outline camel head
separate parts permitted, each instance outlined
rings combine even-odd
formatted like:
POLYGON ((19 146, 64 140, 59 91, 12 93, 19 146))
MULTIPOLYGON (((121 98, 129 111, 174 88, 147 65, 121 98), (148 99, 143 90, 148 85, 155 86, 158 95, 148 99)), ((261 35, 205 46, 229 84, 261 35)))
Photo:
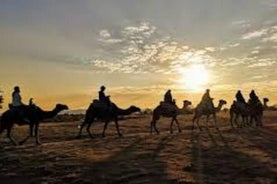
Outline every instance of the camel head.
POLYGON ((220 100, 219 101, 219 105, 226 105, 227 103, 228 102, 222 99, 220 100))
POLYGON ((132 105, 132 106, 129 107, 129 110, 132 112, 140 112, 142 110, 140 108, 132 105))
POLYGON ((270 102, 269 101, 269 99, 267 98, 263 98, 264 103, 270 102))
POLYGON ((187 100, 184 100, 183 103, 184 106, 186 107, 190 105, 192 105, 191 101, 187 100))
POLYGON ((69 109, 67 105, 61 104, 57 104, 55 108, 56 110, 60 112, 60 111, 67 110, 69 109))

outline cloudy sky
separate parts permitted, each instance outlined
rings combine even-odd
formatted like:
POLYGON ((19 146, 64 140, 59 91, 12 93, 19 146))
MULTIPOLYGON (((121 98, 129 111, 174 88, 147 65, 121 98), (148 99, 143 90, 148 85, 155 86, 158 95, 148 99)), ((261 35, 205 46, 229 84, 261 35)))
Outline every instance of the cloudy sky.
POLYGON ((230 106, 237 89, 241 89, 247 99, 251 89, 255 89, 260 97, 270 97, 270 103, 276 102, 277 80, 277 0, 138 0, 16 0, 0 0, 0 87, 4 92, 6 103, 10 101, 10 95, 14 85, 20 85, 22 92, 23 99, 26 103, 29 97, 34 97, 37 104, 46 108, 52 107, 57 102, 67 103, 71 108, 86 108, 92 99, 97 97, 97 92, 102 84, 107 87, 107 93, 111 95, 112 100, 123 107, 133 104, 143 107, 153 107, 158 104, 166 90, 170 88, 179 105, 183 99, 191 99, 193 104, 197 104, 206 88, 210 88, 212 96, 217 100, 222 98, 228 100, 230 106))

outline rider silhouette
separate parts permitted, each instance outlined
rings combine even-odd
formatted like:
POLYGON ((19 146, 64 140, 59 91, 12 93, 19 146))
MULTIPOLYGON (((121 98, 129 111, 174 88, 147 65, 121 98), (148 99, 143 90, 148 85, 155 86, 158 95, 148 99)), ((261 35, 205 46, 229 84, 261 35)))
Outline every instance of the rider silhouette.
POLYGON ((164 102, 167 103, 173 103, 173 99, 171 94, 171 90, 169 90, 165 93, 164 98, 164 102))
POLYGON ((238 90, 236 94, 237 103, 238 102, 242 102, 240 103, 246 104, 246 102, 240 90, 238 90))
POLYGON ((19 121, 22 121, 24 123, 29 123, 29 120, 25 117, 27 113, 28 107, 27 105, 23 104, 22 99, 20 94, 20 90, 19 86, 15 86, 14 89, 13 93, 12 94, 12 105, 11 103, 12 109, 13 109, 18 112, 20 119, 19 117, 19 121))
POLYGON ((255 104, 259 102, 260 102, 259 97, 256 95, 254 90, 253 89, 249 95, 250 98, 249 101, 250 104, 255 104))
POLYGON ((110 98, 109 97, 111 96, 106 96, 104 92, 106 88, 104 87, 106 86, 101 86, 100 90, 98 94, 99 94, 99 101, 104 103, 108 105, 109 107, 111 105, 110 98))
POLYGON ((212 98, 210 96, 210 89, 206 89, 206 91, 202 97, 201 102, 200 103, 207 106, 211 103, 212 103, 212 98))
POLYGON ((210 96, 210 89, 206 89, 206 91, 202 97, 201 101, 203 102, 207 102, 211 100, 212 98, 210 96))

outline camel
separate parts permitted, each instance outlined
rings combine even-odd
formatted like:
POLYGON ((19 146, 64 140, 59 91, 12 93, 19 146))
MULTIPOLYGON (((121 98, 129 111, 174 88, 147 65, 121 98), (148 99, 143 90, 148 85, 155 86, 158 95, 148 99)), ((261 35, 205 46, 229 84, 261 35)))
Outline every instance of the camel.
POLYGON ((257 121, 256 122, 256 126, 258 126, 262 127, 263 125, 262 119, 263 115, 264 107, 264 105, 260 102, 258 103, 253 106, 250 105, 249 108, 250 106, 250 127, 253 123, 253 120, 257 121))
POLYGON ((248 117, 250 113, 250 109, 248 107, 246 103, 245 105, 240 103, 239 103, 235 101, 234 100, 232 105, 231 105, 229 113, 230 113, 230 122, 232 127, 234 127, 233 122, 238 126, 236 127, 241 127, 246 126, 246 125, 248 122, 248 117), (237 120, 240 115, 242 119, 242 122, 240 126, 237 121, 237 120), (235 119, 234 117, 235 114, 235 119))
POLYGON ((190 101, 186 100, 184 100, 183 103, 184 104, 182 109, 181 109, 176 106, 178 105, 165 103, 163 102, 153 110, 152 120, 150 126, 150 135, 151 133, 152 135, 153 127, 157 134, 159 134, 159 132, 156 126, 157 121, 159 120, 161 116, 165 117, 169 117, 172 118, 170 126, 170 133, 173 133, 173 129, 172 128, 174 121, 175 121, 178 127, 178 131, 181 132, 181 131, 177 117, 178 115, 185 112, 184 110, 187 110, 187 107, 192 104, 190 101))
MULTIPOLYGON (((38 107, 33 104, 32 105, 26 106, 27 110, 27 114, 25 115, 29 122, 22 123, 19 116, 18 111, 11 109, 8 110, 3 113, 0 122, 0 133, 2 133, 6 128, 7 132, 7 136, 14 145, 17 145, 17 143, 13 137, 12 138, 11 132, 13 125, 16 124, 20 126, 23 125, 29 125, 30 134, 22 141, 19 143, 21 144, 25 143, 29 138, 29 137, 33 137, 33 133, 35 132, 36 142, 37 146, 41 144, 39 137, 39 125, 42 120, 55 117, 57 114, 63 110, 67 110, 68 106, 61 104, 57 104, 53 110, 49 111, 45 111, 38 107)), ((30 102, 32 102, 31 99, 30 102)))
POLYGON ((139 107, 134 106, 130 106, 130 107, 126 109, 122 109, 118 107, 113 103, 112 103, 110 107, 106 107, 108 106, 102 102, 97 101, 99 100, 94 100, 90 105, 86 112, 84 121, 80 126, 79 134, 78 134, 77 138, 80 138, 82 133, 82 129, 83 129, 85 125, 87 125, 87 129, 86 127, 87 132, 92 139, 94 137, 93 136, 90 131, 90 128, 95 119, 99 119, 105 122, 104 129, 103 127, 102 137, 105 137, 105 133, 108 123, 113 120, 115 123, 117 131, 119 137, 123 136, 120 132, 118 122, 118 117, 121 116, 129 115, 132 113, 141 111, 139 107))
POLYGON ((268 105, 267 104, 269 100, 268 98, 263 98, 263 104, 260 102, 258 103, 254 106, 252 106, 248 104, 245 105, 239 104, 238 105, 236 101, 234 101, 230 109, 230 122, 232 127, 234 127, 233 124, 233 118, 235 114, 235 118, 234 121, 237 126, 238 127, 242 127, 248 125, 252 125, 254 119, 256 122, 256 126, 263 126, 262 119, 264 109, 265 111, 268 107, 268 105), (242 123, 239 125, 237 121, 237 120, 240 115, 242 118, 242 123), (248 122, 248 118, 250 117, 250 122, 248 122))
POLYGON ((196 119, 196 123, 200 131, 201 129, 199 125, 199 121, 202 115, 206 115, 207 117, 206 121, 207 123, 211 114, 213 117, 216 128, 217 128, 217 126, 216 113, 220 111, 224 105, 228 103, 224 100, 223 99, 219 100, 218 106, 216 107, 214 107, 214 105, 212 101, 214 99, 211 99, 211 102, 209 106, 201 103, 197 105, 196 109, 195 110, 195 114, 193 118, 193 125, 192 129, 194 129, 194 123, 196 119))

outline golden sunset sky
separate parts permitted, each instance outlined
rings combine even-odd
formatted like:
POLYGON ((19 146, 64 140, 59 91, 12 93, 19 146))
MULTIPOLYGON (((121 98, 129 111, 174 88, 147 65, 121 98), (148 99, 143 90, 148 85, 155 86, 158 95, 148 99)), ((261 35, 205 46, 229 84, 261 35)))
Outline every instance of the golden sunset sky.
POLYGON ((105 85, 107 94, 111 95, 111 99, 121 107, 126 107, 132 104, 145 108, 153 108, 161 101, 166 90, 170 89, 180 107, 183 99, 190 99, 195 107, 207 87, 211 89, 211 95, 215 100, 226 99, 229 107, 238 89, 242 90, 246 100, 251 89, 255 89, 257 94, 261 98, 266 97, 270 98, 270 104, 274 104, 277 100, 277 0, 235 0, 231 1, 215 0, 80 0, 0 0, 0 86, 5 99, 4 107, 7 108, 14 85, 21 86, 23 100, 26 104, 29 98, 33 97, 36 104, 44 108, 49 109, 57 103, 67 103, 71 109, 85 109, 96 96, 100 86, 105 85))

